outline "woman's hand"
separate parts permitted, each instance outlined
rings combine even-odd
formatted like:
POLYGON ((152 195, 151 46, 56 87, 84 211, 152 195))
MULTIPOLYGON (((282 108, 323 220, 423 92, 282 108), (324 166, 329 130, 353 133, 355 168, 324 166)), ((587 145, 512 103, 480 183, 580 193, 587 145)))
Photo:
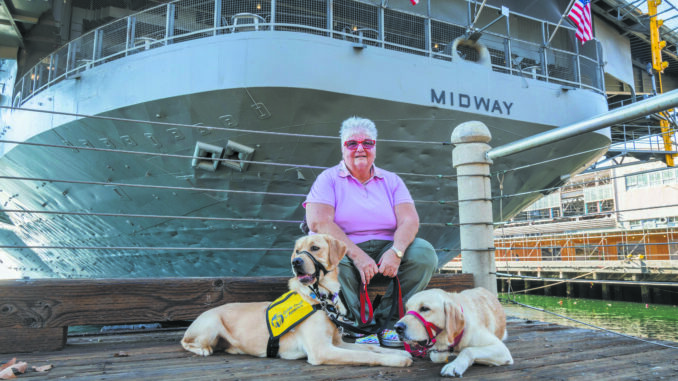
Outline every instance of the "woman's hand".
POLYGON ((384 253, 380 259, 379 264, 379 272, 385 276, 392 278, 396 276, 398 272, 399 267, 401 260, 394 251, 389 249, 386 253, 384 253))
POLYGON ((363 284, 367 285, 371 280, 379 271, 379 269, 375 261, 368 255, 361 250, 353 259, 353 263, 358 270, 363 284))

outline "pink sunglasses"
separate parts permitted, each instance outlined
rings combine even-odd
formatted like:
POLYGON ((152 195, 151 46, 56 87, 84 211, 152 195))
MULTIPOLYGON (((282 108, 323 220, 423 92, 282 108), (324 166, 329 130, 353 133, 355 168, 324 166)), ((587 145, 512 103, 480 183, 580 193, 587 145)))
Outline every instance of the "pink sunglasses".
POLYGON ((348 149, 351 150, 357 150, 359 145, 362 145, 365 150, 370 150, 374 148, 376 144, 376 141, 371 139, 366 139, 361 141, 353 140, 349 140, 344 142, 344 146, 348 149))

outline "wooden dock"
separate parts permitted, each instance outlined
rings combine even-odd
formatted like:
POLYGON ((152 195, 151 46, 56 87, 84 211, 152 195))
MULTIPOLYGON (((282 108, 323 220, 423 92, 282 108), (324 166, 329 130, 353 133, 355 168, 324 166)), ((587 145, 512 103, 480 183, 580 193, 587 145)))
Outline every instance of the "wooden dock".
MULTIPOLYGON (((282 360, 230 355, 221 352, 209 357, 199 357, 183 350, 179 343, 183 330, 177 331, 89 336, 69 338, 64 350, 38 353, 23 353, 1 355, 2 363, 14 357, 33 366, 54 365, 50 372, 40 373, 29 370, 16 380, 48 380, 52 379, 85 380, 254 380, 273 378, 280 380, 409 380, 414 379, 425 380, 438 379, 442 365, 418 358, 410 368, 397 368, 354 366, 311 366, 303 360, 282 360)), ((671 349, 599 331, 567 327, 546 323, 509 319, 509 337, 506 342, 515 360, 512 366, 492 367, 473 365, 464 375, 463 380, 667 380, 678 378, 678 349, 671 349)))
MULTIPOLYGON (((438 379, 442 364, 434 364, 429 360, 417 359, 410 368, 398 368, 355 366, 311 366, 304 360, 282 360, 229 355, 221 352, 209 357, 200 357, 185 351, 179 343, 185 328, 173 328, 145 332, 66 336, 67 326, 156 322, 181 324, 193 319, 202 311, 227 302, 272 300, 286 290, 286 278, 278 277, 258 278, 197 278, 90 280, 30 280, 0 281, 0 364, 16 359, 28 363, 28 370, 16 379, 48 380, 53 379, 84 380, 249 380, 273 377, 279 380, 406 379, 438 379), (42 373, 31 368, 52 365, 53 369, 42 373)), ((678 350, 600 331, 567 327, 547 323, 509 319, 507 345, 516 361, 512 366, 492 367, 474 365, 464 374, 464 379, 501 380, 507 379, 589 380, 659 380, 678 379, 678 350)), ((473 287, 472 274, 438 274, 429 282, 429 287, 457 291, 473 287)), ((385 285, 370 285, 370 292, 383 292, 385 285)), ((677 343, 665 343, 677 347, 677 343)))

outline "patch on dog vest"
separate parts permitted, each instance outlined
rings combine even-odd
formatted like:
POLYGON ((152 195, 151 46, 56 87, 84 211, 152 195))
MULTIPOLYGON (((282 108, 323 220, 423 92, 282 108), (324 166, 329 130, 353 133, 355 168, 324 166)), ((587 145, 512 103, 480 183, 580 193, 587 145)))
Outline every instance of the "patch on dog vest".
POLYGON ((295 291, 289 291, 277 299, 266 310, 269 334, 274 338, 278 338, 300 323, 317 310, 314 306, 307 302, 295 291))

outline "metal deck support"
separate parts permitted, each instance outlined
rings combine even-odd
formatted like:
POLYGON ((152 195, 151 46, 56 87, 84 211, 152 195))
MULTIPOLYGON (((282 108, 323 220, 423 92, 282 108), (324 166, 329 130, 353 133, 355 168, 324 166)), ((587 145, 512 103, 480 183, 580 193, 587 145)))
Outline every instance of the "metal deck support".
POLYGON ((457 169, 457 181, 459 206, 460 236, 462 259, 462 273, 473 273, 475 286, 482 286, 497 295, 496 273, 494 253, 493 221, 491 195, 490 172, 490 165, 492 161, 487 158, 486 154, 491 148, 488 143, 492 139, 488 128, 482 122, 470 121, 457 126, 452 133, 451 141, 455 146, 452 153, 453 166, 457 169))
POLYGON ((502 146, 493 148, 487 153, 488 159, 492 160, 501 157, 510 155, 553 142, 600 129, 616 124, 627 122, 644 116, 659 112, 678 106, 678 89, 660 95, 622 107, 580 122, 550 130, 530 137, 524 138, 502 146))

